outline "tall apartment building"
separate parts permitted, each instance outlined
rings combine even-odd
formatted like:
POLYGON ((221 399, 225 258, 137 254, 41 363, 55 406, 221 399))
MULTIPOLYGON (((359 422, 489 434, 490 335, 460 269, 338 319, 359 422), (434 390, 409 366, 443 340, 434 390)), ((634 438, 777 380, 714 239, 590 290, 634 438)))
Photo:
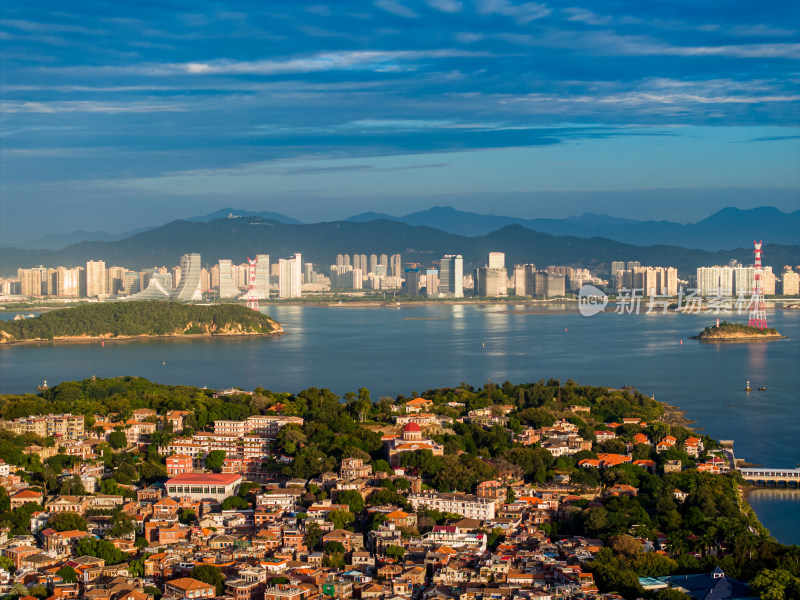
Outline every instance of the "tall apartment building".
POLYGON ((51 286, 49 282, 48 268, 41 266, 27 269, 20 268, 17 272, 17 278, 20 282, 21 288, 21 294, 27 296, 34 296, 38 297, 49 294, 51 286))
POLYGON ((55 279, 54 286, 54 291, 57 296, 62 297, 79 297, 81 290, 81 278, 83 270, 77 267, 69 269, 62 267, 57 267, 53 275, 55 279))
POLYGON ((420 290, 420 271, 419 267, 410 267, 405 269, 405 278, 403 290, 405 295, 412 296, 419 296, 420 290))
POLYGON ((800 294, 800 274, 793 271, 790 266, 785 266, 781 278, 781 293, 784 295, 796 295, 800 294))
MULTIPOLYGON (((181 275, 180 282, 175 292, 175 299, 183 301, 197 301, 203 299, 203 288, 201 279, 202 273, 201 255, 198 253, 183 254, 180 258, 180 263, 181 275)), ((206 279, 209 275, 206 271, 206 279)))
POLYGON ((439 275, 439 271, 436 269, 426 269, 425 278, 426 296, 435 296, 438 292, 440 284, 439 275))
POLYGON ((232 261, 227 259, 223 259, 218 262, 219 276, 219 298, 237 298, 242 294, 241 290, 235 285, 232 272, 232 261))
POLYGON ((301 254, 297 253, 292 259, 279 259, 279 298, 297 298, 301 297, 302 268, 302 259, 301 254))
POLYGON ((487 263, 488 268, 492 268, 505 269, 505 254, 502 252, 488 252, 487 263))
POLYGON ((562 296, 566 294, 566 276, 563 275, 538 271, 531 278, 533 283, 532 296, 542 296, 546 298, 552 298, 562 296))
POLYGON ((612 261, 610 274, 612 279, 615 277, 618 272, 626 270, 626 266, 625 261, 612 261))
POLYGON ((476 296, 494 297, 501 296, 506 296, 508 292, 507 273, 505 267, 505 255, 501 252, 489 252, 487 259, 487 266, 474 269, 474 291, 476 296))
POLYGON ((672 267, 667 267, 658 269, 658 287, 657 294, 664 296, 677 296, 678 292, 678 273, 676 268, 672 267))
POLYGON ((401 277, 403 273, 402 260, 400 254, 394 254, 390 256, 389 269, 390 276, 395 277, 401 277))
POLYGON ((377 265, 379 264, 377 255, 373 254, 372 253, 369 257, 369 264, 368 273, 375 273, 377 265))
POLYGON ((107 281, 107 272, 105 262, 101 260, 95 261, 87 261, 85 273, 86 281, 86 297, 94 297, 103 296, 108 294, 107 281))
POLYGON ((121 293, 123 289, 123 278, 125 271, 124 267, 113 266, 106 269, 106 289, 108 294, 113 295, 121 293))
POLYGON ((526 281, 525 276, 525 265, 519 264, 515 264, 513 270, 513 287, 514 289, 513 296, 526 296, 526 289, 525 285, 526 281))
POLYGON ((658 279, 657 270, 652 267, 636 267, 632 269, 633 277, 632 287, 642 291, 643 296, 648 296, 657 294, 658 286, 658 279))
POLYGON ((463 297, 463 257, 460 255, 445 255, 440 262, 438 293, 450 297, 459 298, 463 297))
POLYGON ((260 299, 269 299, 269 294, 270 261, 270 254, 256 254, 256 283, 257 297, 260 299))

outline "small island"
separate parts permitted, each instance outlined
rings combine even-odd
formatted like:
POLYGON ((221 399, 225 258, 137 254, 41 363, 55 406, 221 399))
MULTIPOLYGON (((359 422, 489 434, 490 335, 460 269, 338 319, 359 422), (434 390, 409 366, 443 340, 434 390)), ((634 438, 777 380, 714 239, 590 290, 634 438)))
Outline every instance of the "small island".
POLYGON ((776 329, 772 328, 762 329, 739 323, 724 321, 716 325, 712 325, 707 327, 699 334, 691 338, 707 343, 744 343, 756 341, 769 341, 784 338, 776 329))
POLYGON ((49 312, 33 318, 0 322, 0 344, 53 341, 70 342, 82 342, 96 340, 118 340, 145 337, 178 337, 191 336, 202 337, 267 335, 283 333, 281 326, 268 316, 239 305, 196 305, 167 301, 131 301, 108 303, 91 303, 49 312))

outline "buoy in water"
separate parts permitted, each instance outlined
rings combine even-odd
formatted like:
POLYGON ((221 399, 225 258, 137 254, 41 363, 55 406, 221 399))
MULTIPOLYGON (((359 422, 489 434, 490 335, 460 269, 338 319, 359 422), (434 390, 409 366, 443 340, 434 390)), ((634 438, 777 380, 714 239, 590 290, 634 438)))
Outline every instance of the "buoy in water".
POLYGON ((167 363, 164 361, 162 361, 162 365, 165 365, 167 363))
POLYGON ((680 341, 680 345, 682 345, 682 338, 680 341))
POLYGON ((101 342, 101 347, 104 347, 104 342, 105 341, 101 342))
POLYGON ((565 334, 568 330, 567 327, 566 329, 565 327, 565 334))

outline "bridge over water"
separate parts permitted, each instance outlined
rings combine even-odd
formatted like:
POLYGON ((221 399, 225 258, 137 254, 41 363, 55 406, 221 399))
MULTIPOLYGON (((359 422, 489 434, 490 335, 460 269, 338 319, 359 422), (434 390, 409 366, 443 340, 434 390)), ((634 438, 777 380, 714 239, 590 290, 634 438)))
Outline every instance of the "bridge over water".
POLYGON ((761 467, 750 467, 738 469, 745 481, 750 484, 759 485, 781 487, 790 487, 795 488, 800 487, 800 468, 790 469, 776 469, 761 467))

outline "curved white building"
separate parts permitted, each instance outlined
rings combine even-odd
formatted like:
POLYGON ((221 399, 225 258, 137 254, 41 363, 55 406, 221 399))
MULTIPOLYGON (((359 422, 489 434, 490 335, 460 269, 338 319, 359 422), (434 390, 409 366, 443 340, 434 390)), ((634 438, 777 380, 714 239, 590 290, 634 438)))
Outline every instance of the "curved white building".
POLYGON ((181 256, 180 260, 181 278, 180 283, 175 291, 174 298, 181 301, 198 301, 203 300, 201 281, 201 255, 198 253, 189 253, 181 256))

